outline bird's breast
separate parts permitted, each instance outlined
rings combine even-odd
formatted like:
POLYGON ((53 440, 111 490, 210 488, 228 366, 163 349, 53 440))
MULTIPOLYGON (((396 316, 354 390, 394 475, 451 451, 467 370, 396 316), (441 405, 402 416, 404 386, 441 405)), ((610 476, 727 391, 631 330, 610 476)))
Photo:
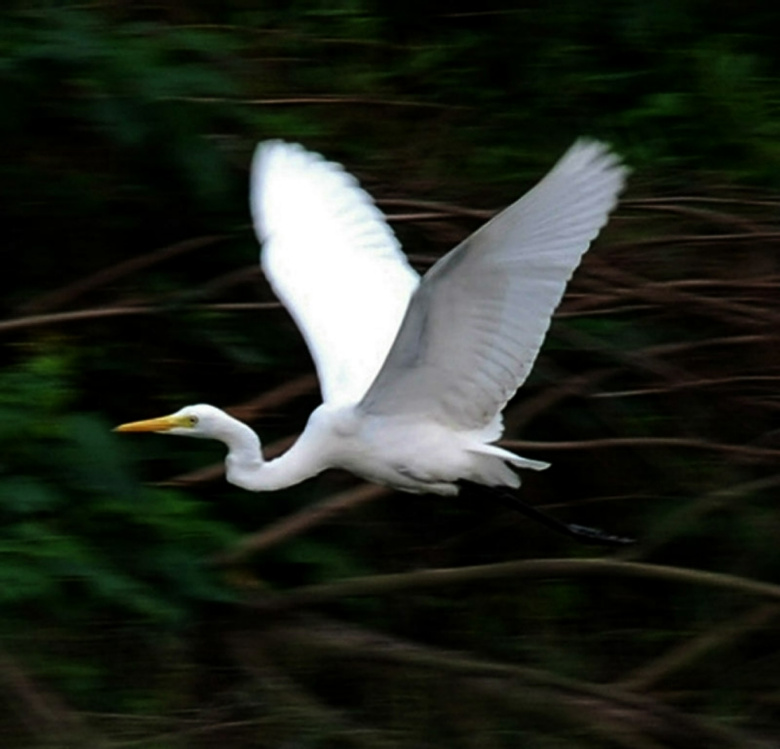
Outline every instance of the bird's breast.
POLYGON ((449 494, 457 493, 453 483, 466 467, 464 461, 468 459, 453 432, 438 425, 416 421, 406 417, 362 416, 358 414, 343 437, 339 438, 341 467, 374 482, 411 492, 449 494))

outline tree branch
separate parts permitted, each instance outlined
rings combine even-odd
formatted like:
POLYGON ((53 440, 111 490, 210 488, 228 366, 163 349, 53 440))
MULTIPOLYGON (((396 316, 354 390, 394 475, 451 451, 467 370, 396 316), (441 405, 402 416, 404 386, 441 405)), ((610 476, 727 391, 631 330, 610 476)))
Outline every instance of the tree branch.
POLYGON ((212 557, 211 562, 217 565, 230 565, 240 563, 250 556, 282 543, 313 527, 326 522, 335 515, 388 494, 390 490, 380 486, 371 484, 364 484, 330 497, 269 525, 257 532, 243 537, 235 547, 212 557))
POLYGON ((289 610, 332 602, 350 597, 379 596, 504 580, 577 578, 582 577, 619 577, 661 580, 674 583, 684 583, 737 591, 746 594, 780 601, 780 585, 722 573, 602 558, 582 559, 546 559, 524 560, 485 565, 423 570, 405 573, 358 577, 327 584, 298 587, 290 591, 256 598, 253 602, 260 609, 289 610))

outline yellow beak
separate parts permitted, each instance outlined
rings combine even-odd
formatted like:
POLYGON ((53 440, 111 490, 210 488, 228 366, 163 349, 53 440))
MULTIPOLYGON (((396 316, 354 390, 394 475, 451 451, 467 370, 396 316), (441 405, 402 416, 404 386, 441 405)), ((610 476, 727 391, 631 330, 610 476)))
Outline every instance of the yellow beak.
POLYGON ((162 417, 128 423, 118 426, 113 430, 116 432, 165 432, 177 427, 185 427, 191 425, 183 418, 172 415, 162 417))

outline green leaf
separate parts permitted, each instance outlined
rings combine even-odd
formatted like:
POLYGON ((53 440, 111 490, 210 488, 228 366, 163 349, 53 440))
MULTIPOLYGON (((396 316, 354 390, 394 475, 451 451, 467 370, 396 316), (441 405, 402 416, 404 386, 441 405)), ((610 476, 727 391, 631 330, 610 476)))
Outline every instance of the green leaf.
POLYGON ((29 515, 52 510, 62 503, 63 499, 62 494, 51 484, 28 477, 20 476, 0 480, 0 509, 5 512, 10 512, 20 515, 29 515))

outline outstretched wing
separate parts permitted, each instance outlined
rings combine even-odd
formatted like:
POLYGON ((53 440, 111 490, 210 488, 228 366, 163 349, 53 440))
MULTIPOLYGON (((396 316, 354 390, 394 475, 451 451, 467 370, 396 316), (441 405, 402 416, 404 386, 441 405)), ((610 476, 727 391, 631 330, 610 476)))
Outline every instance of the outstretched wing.
POLYGON ((533 189, 477 231, 429 269, 415 293, 388 358, 360 405, 365 412, 387 414, 412 414, 461 429, 482 429, 488 427, 530 372, 567 283, 585 251, 606 222, 625 180, 627 170, 604 144, 583 140, 576 142, 549 173, 533 189))
POLYGON ((256 233, 263 246, 261 264, 269 282, 297 324, 308 345, 318 373, 323 400, 332 403, 358 402, 375 378, 397 334, 410 299, 419 282, 419 276, 408 263, 395 236, 371 198, 340 165, 332 163, 298 145, 271 140, 257 146, 252 165, 250 200, 256 233))

